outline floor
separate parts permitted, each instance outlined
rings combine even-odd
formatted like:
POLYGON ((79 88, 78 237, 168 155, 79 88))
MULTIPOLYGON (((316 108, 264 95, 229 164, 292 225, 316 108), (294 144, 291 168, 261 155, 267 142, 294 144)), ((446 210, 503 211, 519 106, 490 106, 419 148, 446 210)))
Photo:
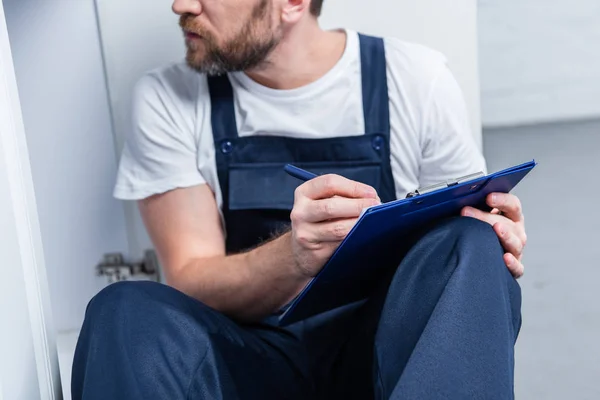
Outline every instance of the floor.
POLYGON ((63 390, 63 400, 71 400, 71 372, 73 357, 79 332, 77 331, 73 331, 71 332, 62 332, 58 334, 57 341, 60 371, 63 390))
MULTIPOLYGON (((516 350, 516 363, 515 390, 517 399, 570 399, 585 400, 600 399, 600 295, 596 287, 600 284, 600 247, 597 229, 600 225, 600 208, 596 205, 600 195, 600 121, 594 121, 487 130, 484 135, 484 148, 490 172, 533 159, 540 164, 515 190, 524 204, 529 241, 525 258, 526 274, 521 281, 523 292, 523 326, 516 350)), ((78 332, 71 332, 59 336, 58 345, 66 400, 70 399, 70 367, 78 332)))
POLYGON ((486 130, 484 137, 484 148, 490 172, 535 158, 539 165, 518 187, 515 193, 519 195, 524 205, 529 242, 525 257, 526 273, 521 282, 523 293, 523 326, 516 350, 516 398, 521 399, 600 399, 600 295, 598 288, 600 281, 600 248, 598 228, 600 224, 600 130, 600 120, 583 122, 533 126, 510 129, 486 130))

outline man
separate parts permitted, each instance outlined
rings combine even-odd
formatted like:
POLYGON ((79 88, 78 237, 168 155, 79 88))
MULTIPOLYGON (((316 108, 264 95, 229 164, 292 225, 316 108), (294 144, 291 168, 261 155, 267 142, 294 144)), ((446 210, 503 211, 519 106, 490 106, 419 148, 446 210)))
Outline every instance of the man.
POLYGON ((403 262, 393 268, 366 303, 352 304, 284 328, 274 325, 272 316, 286 306, 319 271, 355 223, 363 208, 398 198, 420 186, 484 170, 484 160, 471 139, 461 93, 440 53, 393 39, 378 39, 347 30, 322 31, 317 23, 323 0, 174 0, 173 9, 180 16, 188 51, 186 64, 177 64, 146 74, 136 88, 132 132, 125 146, 115 193, 120 199, 139 200, 141 213, 164 268, 169 286, 149 283, 125 283, 109 286, 90 302, 74 360, 72 393, 75 399, 267 399, 512 398, 514 345, 520 326, 520 290, 514 278, 522 274, 521 254, 526 240, 520 202, 513 195, 495 194, 488 198, 492 213, 466 208, 462 216, 442 222, 397 246, 403 262), (281 177, 286 162, 330 172, 299 186, 290 200, 296 182, 281 177))

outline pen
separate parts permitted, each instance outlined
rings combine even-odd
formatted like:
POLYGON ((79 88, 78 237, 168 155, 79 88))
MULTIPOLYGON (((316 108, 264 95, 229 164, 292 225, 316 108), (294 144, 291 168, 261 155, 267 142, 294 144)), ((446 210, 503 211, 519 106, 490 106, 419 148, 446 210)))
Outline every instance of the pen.
POLYGON ((284 168, 285 172, 289 174, 290 176, 294 177, 303 181, 308 181, 317 177, 317 175, 313 173, 309 172, 297 167, 290 164, 287 164, 284 168))

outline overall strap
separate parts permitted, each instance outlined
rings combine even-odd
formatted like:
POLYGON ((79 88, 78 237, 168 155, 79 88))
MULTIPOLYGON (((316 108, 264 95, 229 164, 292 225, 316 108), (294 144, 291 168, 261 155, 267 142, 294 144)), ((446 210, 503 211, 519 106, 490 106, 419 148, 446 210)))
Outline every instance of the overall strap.
MULTIPOLYGON (((359 34, 361 58, 363 105, 365 128, 365 133, 379 133, 385 135, 388 139, 390 133, 388 88, 387 81, 387 68, 384 43, 383 39, 375 37, 359 34)), ((219 76, 208 77, 208 81, 211 99, 212 115, 212 126, 216 144, 225 139, 232 139, 238 137, 233 97, 233 90, 227 74, 219 76)))
POLYGON ((385 52, 384 42, 382 38, 375 37, 359 34, 361 58, 363 104, 365 127, 365 133, 369 134, 376 133, 384 135, 389 141, 390 129, 390 122, 389 103, 387 79, 387 66, 385 52))
POLYGON ((217 76, 211 76, 207 78, 209 87, 211 102, 211 119, 214 139, 216 146, 220 146, 227 139, 234 139, 238 137, 236 118, 235 112, 233 88, 230 82, 227 74, 217 76))
POLYGON ((227 217, 229 209, 229 164, 231 153, 233 152, 238 134, 234 103, 234 97, 233 88, 230 82, 227 74, 217 76, 211 76, 207 78, 209 87, 211 102, 211 120, 215 149, 215 153, 217 172, 223 198, 223 212, 227 217))

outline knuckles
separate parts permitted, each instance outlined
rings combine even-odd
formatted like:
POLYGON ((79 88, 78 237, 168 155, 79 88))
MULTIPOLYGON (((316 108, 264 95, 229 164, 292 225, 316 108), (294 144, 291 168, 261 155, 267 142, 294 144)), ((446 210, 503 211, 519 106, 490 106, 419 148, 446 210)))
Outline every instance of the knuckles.
POLYGON ((511 208, 513 209, 515 214, 520 215, 522 215, 522 204, 519 198, 515 196, 512 196, 511 208))
POLYGON ((294 202, 296 203, 301 200, 304 196, 304 185, 301 185, 297 187, 294 192, 294 202))
POLYGON ((301 230, 295 233, 296 242, 302 247, 305 248, 310 248, 310 247, 312 243, 311 237, 308 232, 301 230))
POLYGON ((516 196, 512 194, 505 194, 506 197, 504 201, 504 207, 509 210, 512 211, 513 214, 517 215, 521 215, 522 213, 522 204, 519 198, 516 196))
POLYGON ((318 208, 317 212, 325 218, 323 219, 330 219, 334 217, 336 213, 336 208, 334 202, 330 200, 326 201, 324 201, 320 202, 318 208))
POLYGON ((345 226, 341 224, 337 223, 335 224, 334 224, 331 230, 331 233, 332 237, 338 240, 343 240, 347 234, 347 231, 345 226))
POLYGON ((337 186, 336 181, 336 176, 331 174, 327 174, 322 177, 322 188, 324 193, 331 193, 335 192, 337 186))
POLYGON ((305 214, 300 208, 295 206, 292 210, 290 214, 290 219, 292 223, 292 224, 296 225, 302 222, 305 218, 305 214))

